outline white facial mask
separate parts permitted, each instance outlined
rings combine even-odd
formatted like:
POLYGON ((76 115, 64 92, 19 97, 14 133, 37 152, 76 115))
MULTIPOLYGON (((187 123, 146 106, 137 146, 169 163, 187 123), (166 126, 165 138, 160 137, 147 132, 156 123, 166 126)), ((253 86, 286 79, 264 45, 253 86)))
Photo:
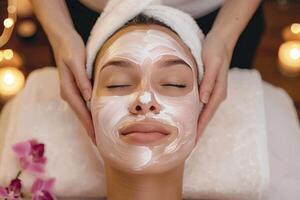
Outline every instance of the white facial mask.
MULTIPOLYGON (((97 68, 98 72, 102 66, 109 61, 116 58, 123 58, 131 61, 139 65, 142 72, 142 85, 143 91, 133 93, 129 95, 119 96, 96 96, 95 88, 91 104, 91 108, 95 130, 98 149, 104 158, 123 170, 134 172, 156 172, 169 169, 185 159, 192 150, 195 143, 198 117, 203 105, 199 101, 197 86, 197 79, 195 75, 193 88, 187 95, 173 97, 160 94, 151 87, 150 79, 153 69, 151 65, 160 59, 163 55, 170 55, 175 56, 185 61, 189 66, 193 66, 192 61, 185 52, 178 42, 169 35, 161 31, 152 29, 150 30, 138 30, 132 31, 121 36, 108 48, 98 64, 97 68), (155 146, 144 146, 129 144, 120 139, 118 130, 126 124, 144 120, 147 119, 154 120, 177 128, 179 134, 174 134, 163 143, 155 146), (144 115, 134 115, 129 112, 129 107, 138 99, 139 103, 146 104, 155 101, 160 105, 160 113, 156 114, 149 112, 144 115)), ((99 76, 96 76, 95 82, 97 84, 99 76)), ((193 74, 198 74, 194 70, 193 68, 193 74)))
POLYGON ((153 64, 154 63, 159 60, 162 56, 167 55, 173 55, 180 58, 184 61, 190 66, 192 66, 193 61, 187 56, 183 49, 178 43, 177 41, 167 34, 161 31, 155 30, 136 30, 123 35, 114 42, 106 51, 98 65, 96 70, 99 70, 102 65, 113 58, 123 58, 131 61, 141 66, 145 62, 146 58, 150 58, 153 64))

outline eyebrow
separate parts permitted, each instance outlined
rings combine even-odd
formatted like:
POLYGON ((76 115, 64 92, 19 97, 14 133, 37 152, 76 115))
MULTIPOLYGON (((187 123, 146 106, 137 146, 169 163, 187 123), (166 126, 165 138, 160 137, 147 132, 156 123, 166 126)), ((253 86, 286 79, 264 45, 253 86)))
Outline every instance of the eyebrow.
MULTIPOLYGON (((184 60, 177 58, 172 58, 174 59, 170 59, 163 61, 158 61, 160 67, 170 67, 176 65, 184 65, 189 68, 192 69, 190 65, 185 62, 184 60)), ((100 69, 100 73, 104 68, 111 66, 120 67, 132 67, 136 64, 126 60, 112 60, 103 65, 104 66, 100 69)))
POLYGON ((105 68, 110 66, 123 67, 131 67, 135 65, 135 64, 129 61, 125 60, 112 60, 110 61, 103 65, 103 66, 100 71, 100 72, 105 68))
POLYGON ((192 69, 190 65, 185 62, 184 60, 177 58, 172 58, 174 59, 170 59, 165 61, 161 61, 159 65, 162 67, 168 67, 181 64, 182 65, 184 65, 191 69, 192 69))

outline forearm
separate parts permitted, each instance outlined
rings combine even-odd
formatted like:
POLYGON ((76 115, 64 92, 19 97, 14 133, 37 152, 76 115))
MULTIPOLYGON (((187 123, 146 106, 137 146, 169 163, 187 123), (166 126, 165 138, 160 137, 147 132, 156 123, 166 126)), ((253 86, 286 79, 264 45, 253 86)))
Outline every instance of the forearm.
POLYGON ((72 31, 74 31, 74 26, 65 2, 64 0, 30 0, 32 4, 35 13, 38 19, 41 24, 47 35, 49 40, 56 40, 64 36, 72 31))
POLYGON ((94 10, 97 10, 98 12, 102 12, 104 9, 108 1, 109 0, 97 0, 93 1, 87 0, 81 0, 81 4, 82 3, 86 6, 94 10))
POLYGON ((240 35, 248 23, 255 12, 257 8, 261 2, 261 0, 226 0, 219 13, 210 32, 210 34, 218 35, 220 37, 225 41, 229 50, 233 50, 238 39, 240 35))

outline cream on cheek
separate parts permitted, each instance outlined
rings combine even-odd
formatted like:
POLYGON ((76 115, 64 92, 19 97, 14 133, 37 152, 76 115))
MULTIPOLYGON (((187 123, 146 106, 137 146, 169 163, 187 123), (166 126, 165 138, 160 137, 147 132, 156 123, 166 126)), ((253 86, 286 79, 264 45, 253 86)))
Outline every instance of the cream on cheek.
POLYGON ((151 87, 150 79, 153 69, 151 65, 160 59, 163 55, 173 55, 179 57, 191 66, 193 62, 186 54, 180 45, 172 37, 165 33, 157 30, 136 30, 123 35, 112 44, 103 56, 99 64, 98 69, 111 59, 118 58, 128 59, 136 63, 140 66, 143 73, 142 77, 144 90, 142 91, 123 96, 105 96, 97 97, 94 92, 91 108, 96 132, 97 145, 102 155, 123 169, 131 171, 154 170, 161 170, 173 166, 178 162, 182 162, 185 157, 190 153, 194 145, 195 140, 198 116, 202 106, 199 101, 197 87, 197 81, 195 77, 193 90, 183 96, 172 97, 161 95, 151 87), (154 146, 139 146, 126 143, 120 139, 118 129, 129 123, 145 120, 147 118, 157 120, 158 122, 173 126, 177 128, 179 134, 175 134, 162 144, 154 146), (158 115, 150 112, 144 115, 132 115, 129 111, 129 106, 138 98, 141 103, 147 104, 155 99, 161 107, 158 115))

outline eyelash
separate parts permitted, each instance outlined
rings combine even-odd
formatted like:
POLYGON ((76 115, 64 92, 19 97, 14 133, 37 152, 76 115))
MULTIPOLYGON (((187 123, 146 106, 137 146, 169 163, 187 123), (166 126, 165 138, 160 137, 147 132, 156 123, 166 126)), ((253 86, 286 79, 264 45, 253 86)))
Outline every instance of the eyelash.
POLYGON ((128 87, 132 85, 107 85, 109 86, 105 86, 109 89, 119 88, 128 87))
MULTIPOLYGON (((110 85, 105 87, 109 88, 107 89, 122 88, 129 87, 132 85, 110 85)), ((162 84, 162 86, 165 86, 170 87, 168 86, 173 87, 182 88, 186 88, 186 85, 180 84, 162 84)))
POLYGON ((185 88, 186 86, 187 85, 179 84, 162 84, 162 86, 168 86, 180 88, 185 88))

